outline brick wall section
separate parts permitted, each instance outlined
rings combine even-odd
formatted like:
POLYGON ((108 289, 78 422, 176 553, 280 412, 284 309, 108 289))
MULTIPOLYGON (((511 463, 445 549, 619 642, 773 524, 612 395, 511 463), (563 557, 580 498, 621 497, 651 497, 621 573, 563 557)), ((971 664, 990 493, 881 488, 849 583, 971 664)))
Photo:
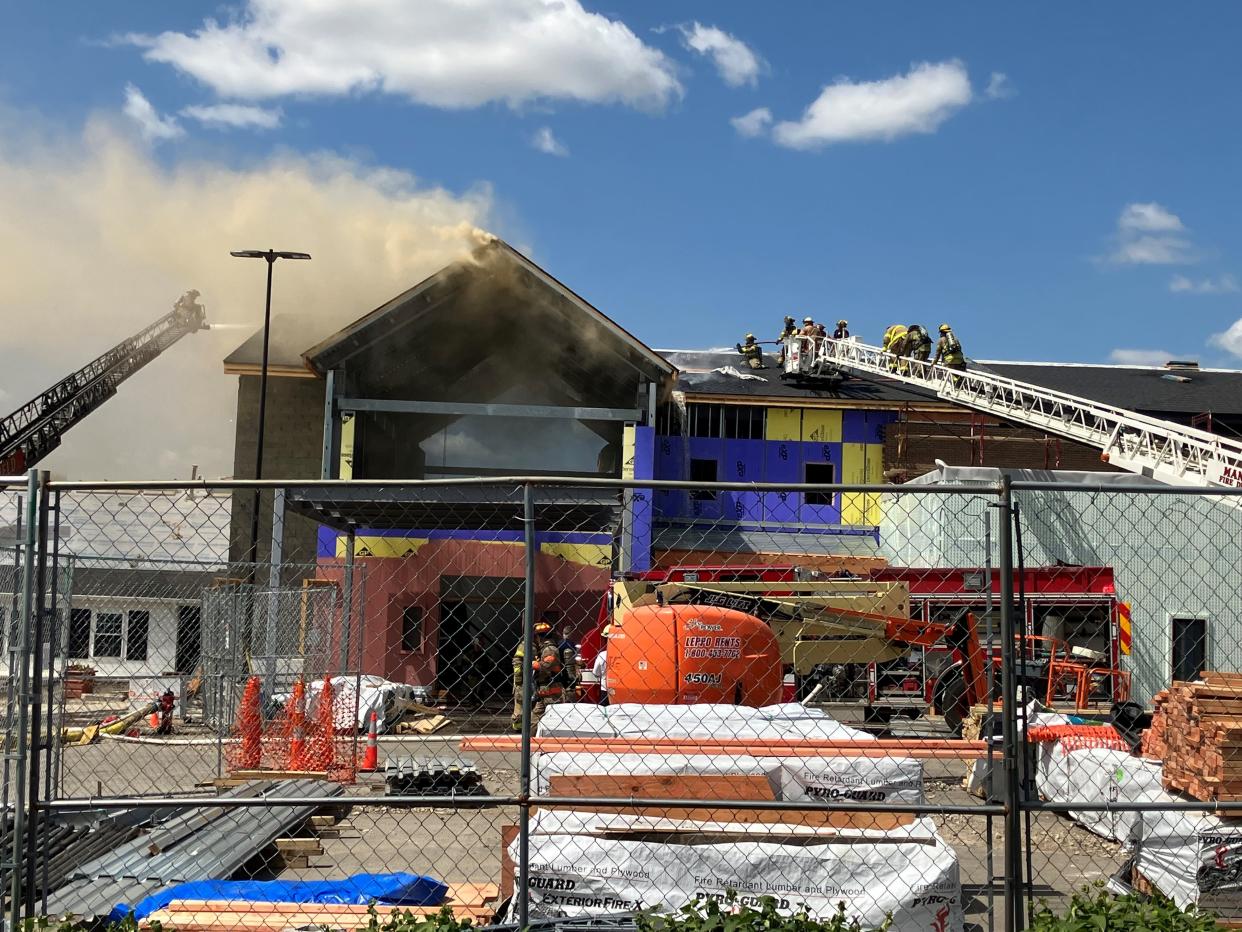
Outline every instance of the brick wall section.
MULTIPOLYGON (((319 479, 321 472, 325 381, 318 379, 269 377, 267 397, 264 449, 264 479, 319 479)), ((241 375, 239 379, 235 440, 234 476, 239 479, 254 478, 260 378, 256 375, 241 375)), ((316 558, 316 523, 299 516, 289 515, 286 520, 284 539, 284 563, 306 565, 305 572, 291 567, 293 576, 311 575, 316 558)), ((253 491, 243 490, 234 494, 231 517, 230 560, 244 560, 248 551, 254 499, 253 491)), ((270 550, 271 516, 271 492, 261 494, 258 546, 258 560, 266 563, 270 550)))

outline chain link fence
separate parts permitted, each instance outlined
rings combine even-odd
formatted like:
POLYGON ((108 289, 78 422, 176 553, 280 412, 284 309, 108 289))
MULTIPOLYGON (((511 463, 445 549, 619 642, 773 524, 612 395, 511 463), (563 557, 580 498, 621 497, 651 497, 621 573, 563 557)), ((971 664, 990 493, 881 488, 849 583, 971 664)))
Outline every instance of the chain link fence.
POLYGON ((78 483, 28 477, 3 489, 6 718, 4 876, 9 921, 45 914, 99 921, 128 914, 180 930, 365 926, 367 902, 494 923, 632 924, 633 913, 733 895, 827 917, 841 904, 866 927, 916 930, 1017 929, 1041 899, 1056 904, 1094 880, 1242 916, 1242 821, 1229 807, 1242 781, 1242 659, 1238 633, 1240 499, 1160 486, 1058 484, 991 477, 890 486, 725 484, 536 479, 405 482, 78 483))

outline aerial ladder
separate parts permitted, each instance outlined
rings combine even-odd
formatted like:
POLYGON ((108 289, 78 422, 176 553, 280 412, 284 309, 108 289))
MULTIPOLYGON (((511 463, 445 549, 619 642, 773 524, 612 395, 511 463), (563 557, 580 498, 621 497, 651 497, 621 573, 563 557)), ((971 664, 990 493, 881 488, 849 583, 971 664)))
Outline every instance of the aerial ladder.
POLYGON ((811 338, 794 336, 787 338, 783 377, 810 382, 839 380, 843 371, 864 376, 877 376, 911 385, 958 405, 1099 449, 1102 460, 1123 470, 1179 486, 1242 488, 1242 442, 1194 428, 976 369, 961 371, 904 356, 900 357, 854 339, 811 338))
POLYGON ((177 301, 173 310, 60 381, 0 421, 0 475, 15 475, 33 466, 60 445, 64 433, 94 411, 115 394, 119 385, 189 333, 208 329, 204 308, 196 301, 200 293, 190 290, 177 301))

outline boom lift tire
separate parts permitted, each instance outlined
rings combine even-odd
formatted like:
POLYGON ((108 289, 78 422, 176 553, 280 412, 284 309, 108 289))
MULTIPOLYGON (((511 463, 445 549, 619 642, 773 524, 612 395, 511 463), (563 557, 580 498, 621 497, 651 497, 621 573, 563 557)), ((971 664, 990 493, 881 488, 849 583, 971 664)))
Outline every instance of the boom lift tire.
POLYGON ((970 713, 971 705, 967 692, 966 671, 963 663, 956 662, 942 669, 937 678, 932 697, 934 711, 943 717, 946 724, 955 735, 961 735, 963 723, 970 713))

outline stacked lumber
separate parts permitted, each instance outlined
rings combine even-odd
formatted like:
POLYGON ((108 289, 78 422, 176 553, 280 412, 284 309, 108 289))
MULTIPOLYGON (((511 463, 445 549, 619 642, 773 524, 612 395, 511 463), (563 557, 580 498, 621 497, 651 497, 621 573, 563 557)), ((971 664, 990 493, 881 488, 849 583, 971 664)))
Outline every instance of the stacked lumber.
MULTIPOLYGON (((577 812, 603 813, 682 821, 691 830, 695 822, 753 825, 776 824, 828 830, 853 829, 889 830, 912 823, 916 817, 907 813, 743 808, 728 805, 732 801, 776 802, 776 794, 765 776, 680 774, 676 775, 555 775, 550 780, 551 796, 572 798, 624 798, 651 801, 622 808, 581 802, 574 803, 571 808, 577 812), (705 801, 702 807, 692 808, 660 806, 659 799, 692 799, 705 801)), ((604 834, 646 833, 649 829, 620 830, 609 827, 604 834)))
MULTIPOLYGON (((351 931, 368 926, 369 907, 358 905, 175 900, 162 909, 151 914, 143 924, 146 929, 158 922, 166 929, 174 929, 178 932, 280 932, 308 927, 351 931)), ((498 891, 497 885, 489 883, 451 883, 445 903, 457 919, 471 919, 477 924, 490 923, 494 917, 498 891)), ((398 907, 380 905, 374 908, 382 924, 395 911, 417 917, 437 916, 442 906, 398 907)))
POLYGON ((1174 684, 1160 700, 1149 735, 1144 734, 1143 749, 1146 754, 1159 757, 1163 762, 1163 783, 1167 790, 1181 792, 1203 801, 1242 801, 1242 675, 1206 672, 1202 682, 1174 684))
POLYGON ((1165 736, 1167 725, 1166 709, 1169 698, 1169 689, 1157 692, 1153 698, 1153 715, 1150 727, 1141 734, 1140 753, 1142 757, 1155 760, 1163 760, 1167 751, 1165 736))

